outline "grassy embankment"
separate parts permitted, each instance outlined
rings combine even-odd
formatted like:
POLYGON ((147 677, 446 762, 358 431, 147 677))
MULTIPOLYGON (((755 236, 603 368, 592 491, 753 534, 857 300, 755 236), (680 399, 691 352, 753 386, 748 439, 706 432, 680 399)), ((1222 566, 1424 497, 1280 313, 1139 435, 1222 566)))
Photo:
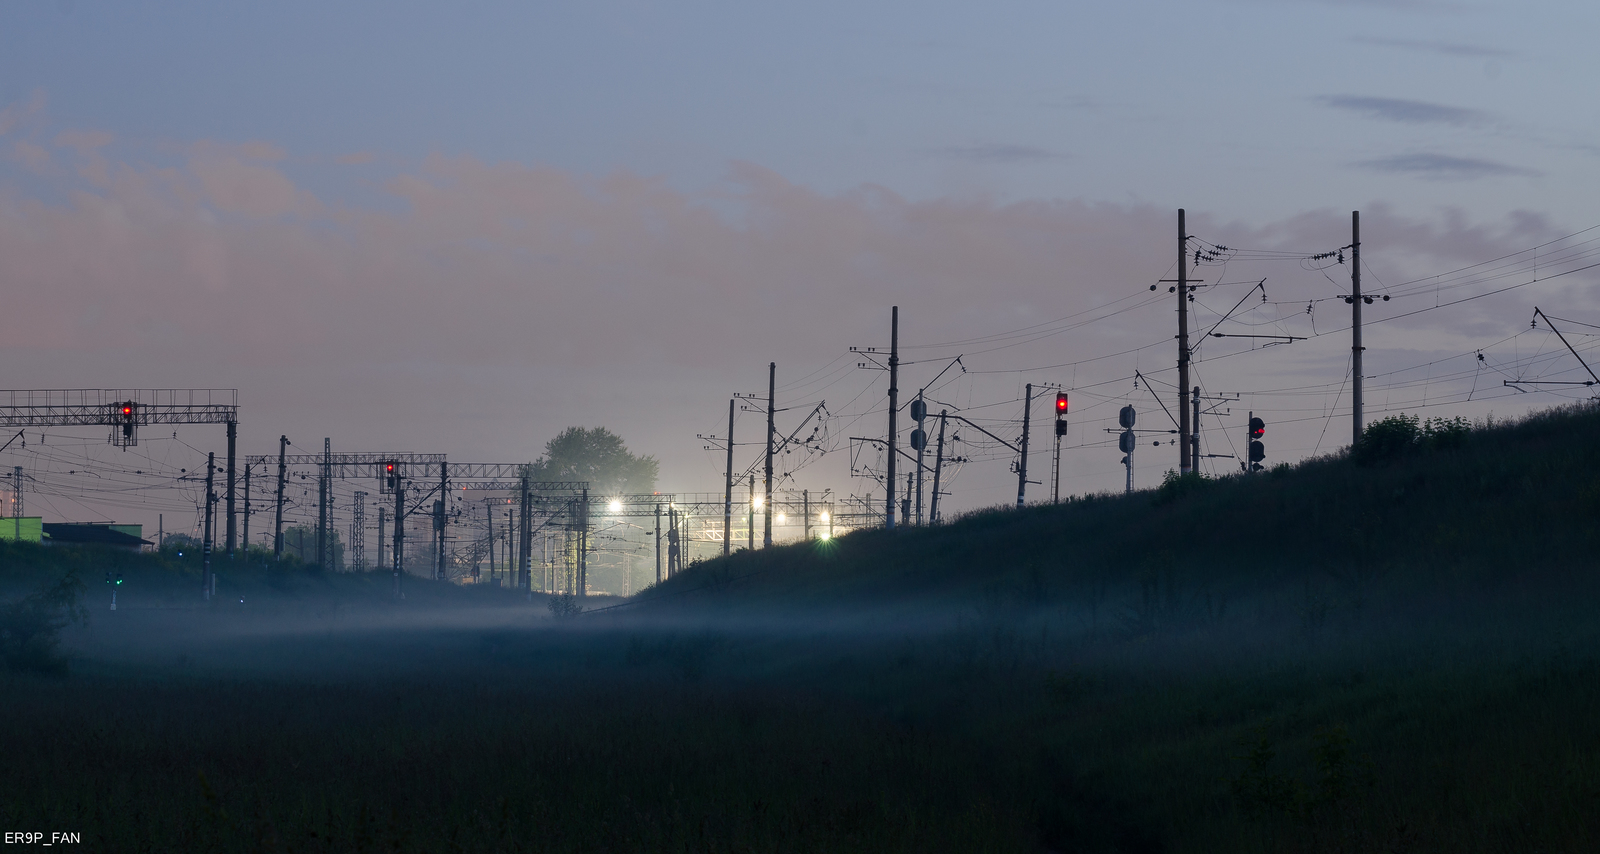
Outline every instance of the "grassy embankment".
POLYGON ((1276 473, 1026 510, 979 513, 935 531, 872 532, 701 564, 621 609, 548 629, 375 637, 361 654, 431 661, 402 677, 373 677, 358 665, 299 681, 80 664, 67 678, 11 676, 1 703, 0 751, 12 772, 0 781, 0 823, 81 830, 122 850, 538 850, 1579 851, 1600 848, 1600 649, 1592 615, 1600 601, 1593 556, 1600 543, 1600 411, 1583 408, 1475 432, 1459 448, 1409 453, 1369 466, 1328 458, 1276 473))

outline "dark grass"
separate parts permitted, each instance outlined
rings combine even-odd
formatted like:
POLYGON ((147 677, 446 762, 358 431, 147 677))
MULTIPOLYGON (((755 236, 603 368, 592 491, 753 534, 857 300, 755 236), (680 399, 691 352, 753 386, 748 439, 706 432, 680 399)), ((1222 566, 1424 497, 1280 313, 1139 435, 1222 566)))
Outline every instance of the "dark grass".
MULTIPOLYGON (((1574 408, 1475 433, 1459 449, 1415 452, 1371 467, 1329 457, 1280 474, 1202 484, 1175 501, 1147 494, 1074 500, 1064 507, 978 513, 940 530, 852 536, 699 565, 617 610, 558 622, 527 603, 527 621, 493 628, 396 628, 336 634, 320 601, 388 581, 285 577, 273 608, 303 616, 279 636, 218 637, 227 613, 170 610, 172 643, 205 646, 207 655, 109 659, 87 651, 64 678, 11 674, 0 688, 0 823, 16 829, 79 830, 93 850, 322 851, 1591 851, 1600 840, 1600 578, 1595 571, 1600 413, 1574 408)), ((440 589, 427 607, 479 614, 458 590, 440 589)), ((128 643, 135 633, 100 614, 90 631, 128 643)))

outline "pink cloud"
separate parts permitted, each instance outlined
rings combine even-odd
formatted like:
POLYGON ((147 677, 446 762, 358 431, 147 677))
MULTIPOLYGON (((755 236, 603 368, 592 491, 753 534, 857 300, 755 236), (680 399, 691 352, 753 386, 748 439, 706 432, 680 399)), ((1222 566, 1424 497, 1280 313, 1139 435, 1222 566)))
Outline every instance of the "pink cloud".
MULTIPOLYGON (((911 200, 878 186, 825 195, 752 164, 736 164, 719 192, 685 193, 656 178, 624 172, 593 178, 547 167, 438 156, 386 183, 400 210, 324 203, 276 166, 281 150, 206 144, 179 168, 114 163, 102 182, 80 187, 63 175, 59 203, 11 188, 0 199, 0 275, 10 302, 0 317, 0 345, 19 386, 240 386, 255 434, 335 435, 341 443, 523 457, 566 424, 608 424, 639 450, 667 457, 671 478, 702 475, 687 438, 715 427, 730 392, 764 390, 766 362, 780 363, 780 386, 846 355, 848 346, 886 346, 888 305, 900 305, 908 363, 963 353, 972 371, 1061 364, 1155 342, 1162 348, 1072 370, 997 377, 970 402, 1018 395, 1023 381, 1089 382, 1170 367, 1171 307, 1166 302, 1037 341, 992 340, 928 350, 925 345, 1000 334, 1127 297, 1143 299, 1173 265, 1174 211, 1149 206, 1063 201, 911 200)), ((1554 237, 1559 228, 1532 216, 1488 224, 1407 220, 1379 207, 1364 216, 1369 263, 1395 279, 1458 266, 1554 237)), ((1190 230, 1218 244, 1319 251, 1348 243, 1348 212, 1314 211, 1282 222, 1250 226, 1195 211, 1190 230)), ((1242 388, 1293 375, 1339 376, 1348 343, 1326 338, 1327 355, 1307 348, 1204 365, 1208 384, 1242 388)), ((878 404, 883 391, 848 361, 835 363, 838 378, 804 392, 837 410, 878 404)), ((1273 300, 1325 297, 1338 291, 1320 274, 1286 265, 1267 274, 1273 300)), ((1423 341, 1414 331, 1377 329, 1366 343, 1375 349, 1423 341)), ((1451 325, 1500 322, 1486 304, 1452 317, 1451 325)), ((928 380, 913 363, 904 384, 928 380)))
POLYGON ((23 140, 18 140, 13 146, 13 156, 28 170, 35 173, 44 173, 51 164, 51 155, 48 149, 23 140))

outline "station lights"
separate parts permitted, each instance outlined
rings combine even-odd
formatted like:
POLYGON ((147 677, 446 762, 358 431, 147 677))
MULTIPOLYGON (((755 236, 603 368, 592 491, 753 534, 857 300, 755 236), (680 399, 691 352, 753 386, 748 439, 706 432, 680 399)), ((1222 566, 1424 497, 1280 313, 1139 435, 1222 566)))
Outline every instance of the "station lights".
POLYGON ((764 500, 763 496, 758 495, 753 498, 752 504, 755 509, 761 509, 763 506, 764 500))
POLYGON ((621 500, 613 498, 608 504, 608 510, 613 513, 620 512, 623 506, 621 500))
POLYGON ((777 524, 784 524, 786 519, 785 513, 780 512, 776 514, 775 520, 777 524))

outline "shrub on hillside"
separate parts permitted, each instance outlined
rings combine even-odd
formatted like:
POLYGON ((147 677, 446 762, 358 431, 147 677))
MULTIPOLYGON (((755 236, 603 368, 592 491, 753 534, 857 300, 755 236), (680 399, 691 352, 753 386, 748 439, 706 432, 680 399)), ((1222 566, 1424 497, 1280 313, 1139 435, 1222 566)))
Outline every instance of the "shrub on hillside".
POLYGON ((1359 464, 1369 465, 1389 460, 1420 449, 1445 450, 1457 448, 1464 444, 1472 426, 1464 417, 1420 419, 1416 416, 1399 413, 1369 424, 1363 431, 1361 439, 1351 450, 1351 458, 1359 464))
POLYGON ((1157 490, 1154 504, 1161 505, 1170 504, 1211 485, 1213 481, 1201 472, 1193 471, 1181 475, 1172 470, 1167 470, 1161 485, 1157 490))
POLYGON ((71 624, 87 623, 87 610, 81 601, 86 586, 70 571, 59 580, 17 600, 0 604, 0 655, 9 669, 48 672, 58 672, 65 669, 65 659, 58 652, 61 630, 71 624))

